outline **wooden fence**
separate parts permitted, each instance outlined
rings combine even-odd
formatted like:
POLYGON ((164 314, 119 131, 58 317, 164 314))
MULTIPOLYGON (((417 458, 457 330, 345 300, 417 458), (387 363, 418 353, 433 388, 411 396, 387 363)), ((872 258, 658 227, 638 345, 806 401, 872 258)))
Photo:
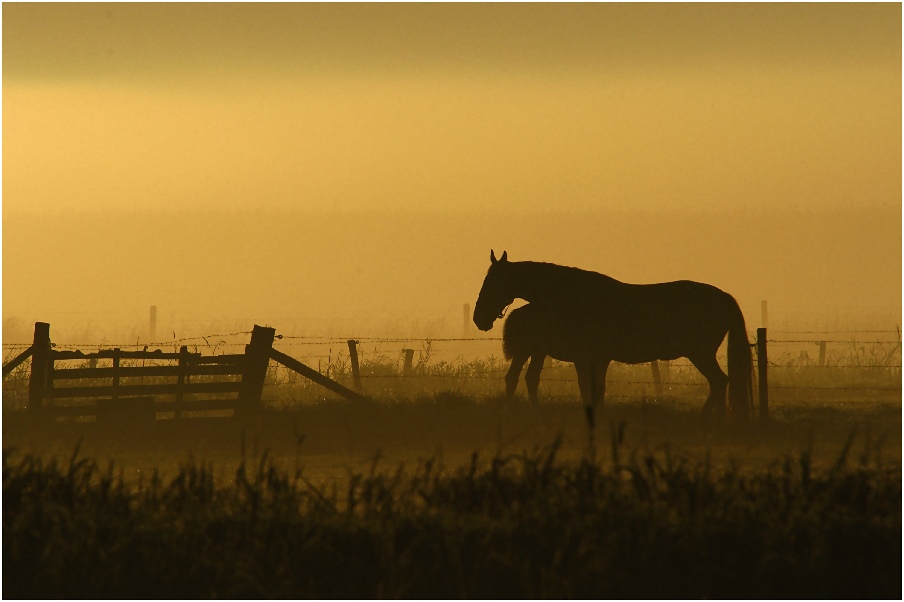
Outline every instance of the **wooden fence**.
MULTIPOLYGON (((170 413, 175 418, 191 417, 198 412, 231 410, 237 417, 261 407, 261 398, 269 360, 275 361, 345 398, 354 401, 369 401, 362 395, 356 340, 347 341, 356 391, 351 390, 299 361, 272 347, 275 336, 275 329, 255 325, 244 354, 209 356, 191 352, 183 345, 178 353, 159 350, 126 351, 116 348, 90 353, 54 350, 51 345, 49 324, 37 322, 32 345, 2 367, 4 378, 31 356, 32 362, 29 378, 28 410, 38 416, 96 416, 100 422, 108 416, 128 414, 155 418, 158 413, 170 413), (80 367, 67 367, 66 362, 81 361, 80 367), (97 367, 98 361, 111 362, 110 366, 97 367), (123 365, 123 360, 133 363, 140 360, 142 365, 123 365)), ((758 404, 752 400, 761 420, 768 420, 768 402, 766 328, 759 328, 755 345, 758 369, 758 404)), ((657 398, 663 395, 662 381, 668 380, 669 362, 653 362, 651 366, 657 398)), ((406 349, 404 374, 411 374, 413 350, 406 349)))
POLYGON ((234 416, 241 416, 259 408, 269 360, 274 360, 344 397, 354 401, 365 401, 364 396, 341 385, 291 357, 272 348, 275 332, 274 328, 255 326, 244 354, 208 356, 189 352, 185 345, 177 353, 159 350, 126 351, 116 348, 90 353, 79 351, 57 351, 52 348, 49 324, 37 322, 32 345, 2 367, 4 378, 30 357, 28 411, 37 416, 52 418, 63 416, 95 416, 99 423, 115 417, 157 419, 157 413, 172 414, 172 418, 186 418, 213 411, 232 410, 234 416), (71 367, 73 361, 78 361, 80 365, 71 367), (99 361, 111 365, 98 366, 99 361))

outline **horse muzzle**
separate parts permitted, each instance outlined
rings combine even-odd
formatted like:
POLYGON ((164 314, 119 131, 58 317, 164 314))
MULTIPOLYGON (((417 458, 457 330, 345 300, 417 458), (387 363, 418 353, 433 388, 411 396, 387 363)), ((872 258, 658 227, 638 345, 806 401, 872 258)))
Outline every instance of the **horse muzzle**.
POLYGON ((491 330, 494 322, 491 318, 490 320, 486 320, 478 319, 476 316, 473 320, 478 329, 485 332, 491 330))

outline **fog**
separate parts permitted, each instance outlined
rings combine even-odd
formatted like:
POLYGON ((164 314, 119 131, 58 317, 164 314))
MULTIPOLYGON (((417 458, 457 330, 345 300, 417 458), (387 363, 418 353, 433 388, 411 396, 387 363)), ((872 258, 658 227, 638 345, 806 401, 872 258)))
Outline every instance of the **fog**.
POLYGON ((4 341, 35 320, 52 321, 55 332, 110 332, 146 322, 148 305, 158 305, 163 329, 202 329, 217 322, 262 323, 320 334, 348 329, 348 335, 394 329, 460 333, 462 303, 474 303, 492 249, 507 249, 511 258, 559 262, 600 271, 632 283, 696 278, 735 294, 753 327, 760 303, 797 315, 901 316, 901 14, 899 5, 589 5, 573 6, 475 5, 7 5, 3 7, 3 295, 4 341))
POLYGON ((4 223, 4 318, 19 317, 29 341, 31 321, 49 321, 60 336, 74 342, 90 331, 92 340, 134 326, 146 342, 149 305, 158 305, 160 339, 220 333, 224 327, 247 331, 253 323, 273 325, 282 334, 346 336, 460 336, 463 303, 474 303, 489 262, 489 249, 507 250, 512 260, 542 260, 593 269, 632 283, 688 279, 709 282, 735 295, 747 317, 749 329, 759 325, 761 300, 768 299, 773 327, 783 320, 808 318, 804 326, 844 315, 849 327, 879 326, 893 331, 901 301, 900 210, 841 210, 817 214, 804 211, 697 213, 660 212, 560 213, 515 216, 502 211, 447 215, 404 212, 348 215, 287 213, 77 214, 66 216, 7 216, 4 223), (33 247, 35 232, 43 249, 37 253, 8 251, 33 247))

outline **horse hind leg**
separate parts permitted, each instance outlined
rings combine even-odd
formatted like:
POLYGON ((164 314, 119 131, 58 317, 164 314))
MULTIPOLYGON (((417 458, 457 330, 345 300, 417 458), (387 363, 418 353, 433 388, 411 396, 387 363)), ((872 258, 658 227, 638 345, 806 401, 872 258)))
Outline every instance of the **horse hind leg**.
POLYGON ((596 406, 604 400, 605 394, 605 384, 606 376, 610 361, 599 361, 597 362, 576 362, 575 366, 578 377, 578 382, 584 406, 589 428, 593 430, 595 426, 595 414, 596 406))
POLYGON ((728 378, 721 368, 714 354, 689 357, 692 363, 709 382, 710 391, 703 408, 702 413, 709 415, 714 413, 720 417, 724 417, 726 410, 726 403, 728 378))
POLYGON ((540 379, 540 375, 543 368, 546 356, 545 354, 536 354, 531 357, 525 377, 525 381, 528 391, 530 406, 535 409, 538 404, 538 391, 540 379))

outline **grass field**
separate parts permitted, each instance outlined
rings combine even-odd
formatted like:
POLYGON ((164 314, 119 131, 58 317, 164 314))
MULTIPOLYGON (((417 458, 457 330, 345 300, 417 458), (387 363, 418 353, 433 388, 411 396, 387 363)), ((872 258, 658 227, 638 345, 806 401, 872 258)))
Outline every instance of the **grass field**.
POLYGON ((540 408, 447 392, 363 405, 326 401, 267 410, 248 420, 159 421, 143 428, 101 429, 95 424, 32 424, 22 412, 4 413, 3 597, 745 597, 901 597, 901 403, 787 404, 775 407, 770 425, 719 425, 701 421, 697 404, 673 398, 617 400, 607 404, 591 461, 582 413, 573 398, 547 398, 540 408))
MULTIPOLYGON (((770 371, 770 421, 742 424, 705 421, 699 413, 707 388, 693 368, 673 363, 662 398, 653 397, 648 366, 614 365, 592 451, 571 366, 551 361, 542 374, 540 407, 530 409, 521 394, 510 404, 501 397, 505 365, 497 358, 439 361, 426 345, 405 377, 397 360, 378 351, 363 354, 361 373, 371 403, 347 403, 272 363, 264 389, 265 407, 245 419, 213 418, 136 424, 56 423, 34 419, 23 409, 28 376, 23 366, 4 381, 3 442, 3 597, 169 597, 680 598, 899 598, 901 594, 901 450, 900 343, 881 349, 852 348, 818 366, 802 354, 775 355, 770 371)), ((318 368, 351 387, 347 355, 337 354, 318 368)))

